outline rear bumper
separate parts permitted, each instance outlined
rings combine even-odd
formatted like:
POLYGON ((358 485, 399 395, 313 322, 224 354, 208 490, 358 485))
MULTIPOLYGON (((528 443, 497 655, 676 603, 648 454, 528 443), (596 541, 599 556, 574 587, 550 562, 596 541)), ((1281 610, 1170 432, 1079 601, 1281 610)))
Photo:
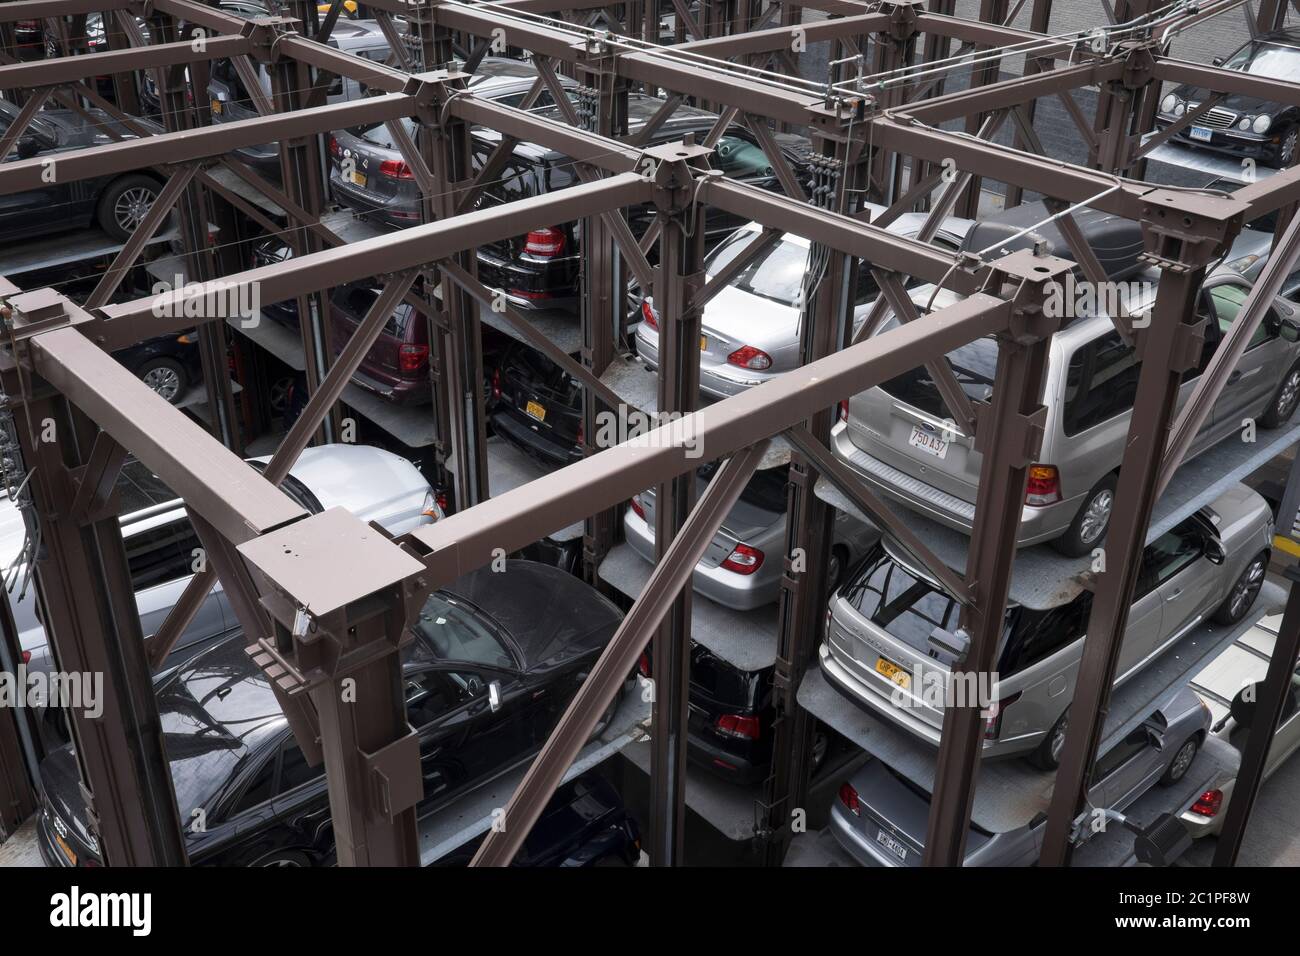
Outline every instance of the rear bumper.
MULTIPOLYGON (((780 372, 757 372, 727 365, 700 365, 700 392, 715 398, 724 398, 741 394, 778 376, 780 372)), ((639 324, 636 339, 637 354, 650 369, 657 369, 658 363, 657 337, 653 339, 641 334, 639 324)))
POLYGON ((832 806, 830 817, 830 828, 837 843, 862 866, 878 867, 903 868, 899 861, 878 848, 854 827, 849 817, 849 812, 837 800, 832 806))
POLYGON ((697 733, 691 732, 688 736, 687 744, 688 760, 715 775, 738 784, 751 784, 760 782, 765 779, 769 771, 769 762, 756 763, 727 750, 697 733))
MULTIPOLYGON (((779 561, 773 561, 770 572, 767 559, 761 568, 752 575, 741 575, 721 567, 705 567, 697 562, 692 577, 692 584, 695 591, 721 605, 737 610, 750 610, 776 601, 779 594, 779 561)), ((653 534, 645 521, 629 508, 624 517, 624 528, 627 541, 634 551, 651 563, 655 562, 653 534)))
POLYGON ((513 445, 549 465, 561 467, 582 459, 582 452, 573 446, 566 446, 552 440, 519 421, 515 416, 503 410, 491 413, 490 418, 494 431, 513 445))
POLYGON ((509 305, 522 310, 546 310, 575 308, 577 304, 577 261, 571 257, 534 261, 504 257, 481 245, 476 254, 480 281, 490 288, 502 290, 509 305))
POLYGON ((428 380, 401 380, 394 382, 388 382, 374 377, 359 369, 353 375, 351 379, 352 383, 394 404, 412 406, 426 404, 432 402, 432 388, 428 380))
POLYGON ((346 182, 331 169, 329 182, 332 195, 341 204, 359 213, 364 219, 397 228, 404 228, 419 224, 421 215, 418 202, 410 197, 401 195, 384 198, 346 182))
MULTIPOLYGON (((853 442, 848 432, 848 423, 840 422, 832 430, 831 447, 837 456, 871 487, 890 499, 945 526, 969 535, 973 528, 975 505, 933 486, 870 455, 853 442)), ((1041 508, 1025 506, 1022 511, 1016 547, 1024 547, 1055 539, 1067 530, 1077 509, 1077 502, 1072 499, 1041 508)))

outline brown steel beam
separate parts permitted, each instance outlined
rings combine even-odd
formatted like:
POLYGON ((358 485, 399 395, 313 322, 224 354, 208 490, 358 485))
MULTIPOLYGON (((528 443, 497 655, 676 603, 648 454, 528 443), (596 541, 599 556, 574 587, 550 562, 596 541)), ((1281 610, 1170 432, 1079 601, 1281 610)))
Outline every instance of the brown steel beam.
POLYGON ((59 86, 89 78, 123 72, 186 65, 196 59, 210 60, 245 55, 249 50, 249 41, 242 36, 207 38, 200 49, 189 41, 184 41, 84 55, 62 57, 0 66, 0 90, 25 89, 59 86))

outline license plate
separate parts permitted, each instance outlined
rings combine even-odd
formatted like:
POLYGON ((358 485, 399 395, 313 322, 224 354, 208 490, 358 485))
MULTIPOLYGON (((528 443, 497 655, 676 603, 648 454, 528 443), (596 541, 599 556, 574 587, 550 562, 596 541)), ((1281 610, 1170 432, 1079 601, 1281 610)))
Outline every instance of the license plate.
POLYGON ((211 100, 211 111, 213 115, 221 115, 223 110, 223 103, 219 100, 211 100))
POLYGON ((1211 142, 1213 135, 1212 129, 1196 126, 1192 126, 1189 130, 1189 135, 1191 139, 1206 142, 1211 142))
POLYGON ((875 665, 876 672, 882 675, 904 689, 910 688, 910 674, 902 667, 880 656, 875 665))
POLYGON ((61 836, 54 834, 55 840, 60 849, 71 865, 76 866, 77 862, 77 858, 76 854, 61 836))
POLYGON ((891 837, 883 831, 878 831, 876 841, 879 845, 890 853, 901 862, 905 862, 908 851, 907 847, 891 837))
POLYGON ((353 184, 359 187, 365 187, 367 183, 367 175, 359 171, 353 170, 344 174, 346 179, 353 184))
POLYGON ((700 351, 707 351, 708 345, 708 341, 707 336, 701 334, 700 341, 700 351))
POLYGON ((910 445, 940 459, 945 459, 949 442, 914 424, 908 441, 910 445))
POLYGON ((546 415, 546 410, 544 406, 533 401, 526 402, 526 413, 531 417, 540 422, 544 422, 546 415))

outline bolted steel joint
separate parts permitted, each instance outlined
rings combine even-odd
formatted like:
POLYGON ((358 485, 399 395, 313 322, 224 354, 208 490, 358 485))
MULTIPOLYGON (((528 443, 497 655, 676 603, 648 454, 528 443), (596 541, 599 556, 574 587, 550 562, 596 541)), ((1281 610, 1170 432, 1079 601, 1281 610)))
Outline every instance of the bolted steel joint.
POLYGON ((1232 198, 1156 188, 1144 196, 1141 219, 1144 241, 1143 261, 1174 272, 1187 272, 1206 265, 1218 258, 1240 231, 1248 204, 1232 198))
POLYGON ((297 36, 301 20, 289 17, 268 17, 256 17, 247 21, 241 30, 241 35, 250 41, 249 55, 257 62, 267 64, 278 62, 282 58, 279 46, 283 38, 297 36))
POLYGON ((1061 327, 1062 311, 1055 306, 1061 302, 1061 290, 1073 267, 1072 263, 1059 257, 1039 255, 1028 249, 1022 249, 1002 257, 991 264, 985 288, 1008 301, 1012 308, 1008 329, 998 337, 1020 345, 1029 345, 1051 336, 1061 327))
POLYGON ((890 16, 889 26, 882 32, 893 41, 902 42, 909 40, 918 32, 918 14, 925 9, 924 0, 884 0, 879 5, 878 12, 890 16))
POLYGON ((438 70, 411 76, 403 93, 414 98, 416 105, 413 118, 422 125, 437 129, 444 127, 447 122, 446 109, 451 100, 465 91, 467 87, 468 75, 458 71, 438 70))
POLYGON ((1143 41, 1129 40, 1118 45, 1124 57, 1124 70, 1118 82, 1126 89, 1135 90, 1145 87, 1154 76, 1155 60, 1151 47, 1143 41))

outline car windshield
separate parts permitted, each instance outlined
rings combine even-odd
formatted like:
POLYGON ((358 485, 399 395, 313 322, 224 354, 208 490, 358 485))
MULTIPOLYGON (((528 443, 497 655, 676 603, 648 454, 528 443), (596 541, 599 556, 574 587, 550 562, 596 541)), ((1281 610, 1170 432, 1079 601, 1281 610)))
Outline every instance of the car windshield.
MULTIPOLYGON (((783 240, 742 269, 731 281, 731 286, 754 295, 789 306, 794 306, 798 300, 807 265, 808 247, 788 240, 783 240)), ((733 235, 711 255, 705 266, 707 276, 715 276, 739 255, 759 236, 758 232, 746 230, 733 235)))
MULTIPOLYGON (((950 352, 947 357, 962 389, 973 401, 988 401, 991 395, 997 359, 997 344, 992 338, 982 338, 950 352)), ((943 402, 940 392, 929 371, 923 366, 911 370, 885 382, 880 386, 887 394, 935 417, 947 417, 952 415, 943 402)))
POLYGON ((1258 41, 1245 46, 1235 54, 1224 64, 1224 68, 1264 77, 1292 81, 1300 80, 1300 48, 1269 42, 1258 41))
POLYGON ((415 648, 412 652, 415 659, 474 663, 500 669, 513 669, 517 664, 496 633, 468 607, 446 593, 439 592, 430 596, 421 611, 414 629, 418 639, 424 642, 424 646, 415 648))

